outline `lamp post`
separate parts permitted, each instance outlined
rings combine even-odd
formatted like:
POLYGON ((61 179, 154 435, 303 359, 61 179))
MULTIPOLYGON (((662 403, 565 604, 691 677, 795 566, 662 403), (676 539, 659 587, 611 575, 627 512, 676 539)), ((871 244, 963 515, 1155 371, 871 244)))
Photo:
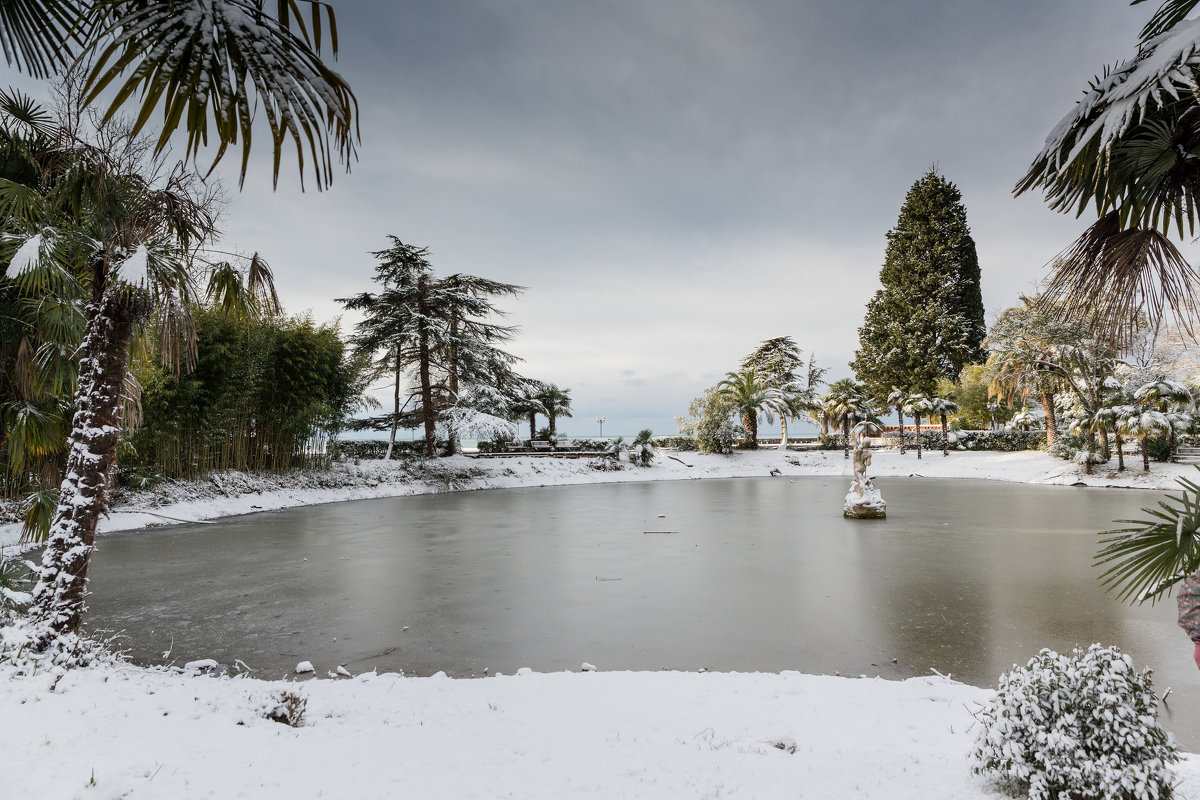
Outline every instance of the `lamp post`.
POLYGON ((595 418, 595 421, 599 423, 600 427, 600 438, 603 438, 603 425, 607 418, 602 416, 595 418))

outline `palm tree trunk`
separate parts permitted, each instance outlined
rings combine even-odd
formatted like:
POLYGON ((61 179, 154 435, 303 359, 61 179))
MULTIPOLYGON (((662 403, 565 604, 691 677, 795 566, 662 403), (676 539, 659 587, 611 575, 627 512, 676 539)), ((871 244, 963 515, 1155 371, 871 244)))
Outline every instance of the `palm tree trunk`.
POLYGON ((788 446, 788 430, 786 418, 781 415, 781 442, 778 449, 783 450, 787 450, 788 446))
POLYGON ((842 431, 844 442, 844 459, 849 459, 850 447, 850 432, 849 415, 847 414, 842 416, 842 431))
POLYGON ((556 435, 556 417, 552 412, 548 417, 549 422, 550 440, 554 442, 556 435))
POLYGON ((922 447, 921 414, 916 412, 914 416, 916 432, 917 456, 918 459, 922 459, 922 447))
POLYGON ((532 411, 529 414, 530 438, 531 443, 535 439, 536 435, 536 412, 532 411))
POLYGON ((99 517, 106 509, 106 494, 119 440, 121 391, 128 365, 129 348, 132 337, 133 299, 124 292, 121 297, 106 292, 97 304, 85 330, 75 399, 76 409, 69 438, 66 474, 35 587, 29 614, 33 624, 34 649, 42 652, 62 636, 78 632, 84 610, 87 574, 99 517))
POLYGON ((948 457, 948 439, 947 414, 941 414, 940 419, 942 431, 943 455, 944 457, 948 457))
POLYGON ((899 440, 900 438, 899 450, 901 455, 905 454, 906 450, 905 443, 904 416, 902 406, 897 405, 897 411, 899 426, 899 440))
POLYGON ((1144 469, 1146 472, 1150 471, 1150 464, 1148 450, 1148 436, 1143 436, 1138 440, 1140 440, 1144 469))
POLYGON ((1043 392, 1041 395, 1041 400, 1045 417, 1046 429, 1047 445, 1054 444, 1057 438, 1056 422, 1056 418, 1054 406, 1054 394, 1051 392, 1043 392))
POLYGON ((746 433, 746 449, 757 449, 757 415, 753 413, 748 413, 743 416, 743 423, 746 433))
POLYGON ((1114 433, 1115 439, 1115 445, 1118 461, 1118 471, 1125 471, 1125 466, 1123 456, 1123 447, 1122 449, 1123 442, 1119 431, 1114 433))
POLYGON ((1102 460, 1106 462, 1110 459, 1111 455, 1109 444, 1108 432, 1106 427, 1101 426, 1097 431, 1097 435, 1099 442, 1099 454, 1102 460))

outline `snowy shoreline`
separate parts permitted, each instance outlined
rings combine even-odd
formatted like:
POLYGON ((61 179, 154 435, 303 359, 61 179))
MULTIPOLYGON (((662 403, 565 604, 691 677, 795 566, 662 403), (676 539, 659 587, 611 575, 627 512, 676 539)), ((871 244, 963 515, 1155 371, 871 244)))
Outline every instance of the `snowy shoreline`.
MULTIPOLYGON (((596 471, 589 459, 543 457, 475 458, 464 456, 427 461, 367 461, 337 464, 329 470, 260 475, 224 472, 202 481, 162 483, 148 490, 119 493, 108 516, 100 521, 100 533, 132 530, 324 503, 444 492, 640 481, 754 477, 851 476, 852 470, 840 451, 780 451, 767 449, 724 456, 687 452, 663 454, 647 469, 625 464, 620 471, 596 471)), ((1147 474, 1137 464, 1120 473, 1108 464, 1086 476, 1081 466, 1038 452, 952 452, 946 457, 934 450, 918 460, 912 451, 902 456, 895 450, 874 451, 870 476, 984 479, 1034 484, 1139 489, 1174 489, 1176 477, 1196 474, 1193 465, 1155 463, 1147 474)), ((0 524, 0 548, 14 549, 21 536, 19 523, 0 524)))
MULTIPOLYGON (((973 711, 993 693, 934 675, 898 681, 784 673, 608 672, 528 673, 479 679, 413 678, 390 674, 318 678, 300 684, 240 677, 211 677, 176 668, 142 668, 119 662, 68 671, 23 675, 10 665, 0 666, 0 761, 13 796, 199 798, 391 797, 408 795, 450 798, 515 796, 534 798, 782 796, 909 799, 998 797, 993 788, 970 771, 973 711), (298 729, 262 717, 271 697, 283 690, 298 691, 308 702, 298 729)), ((767 450, 725 457, 681 452, 646 469, 627 466, 619 472, 597 471, 586 460, 545 458, 483 459, 460 457, 429 462, 343 464, 328 472, 267 476, 224 474, 203 483, 167 484, 119 498, 103 530, 129 530, 170 523, 166 518, 198 520, 319 503, 453 491, 636 481, 779 476, 851 476, 840 451, 795 453, 767 450)), ((1077 466, 1039 453, 930 453, 924 457, 876 451, 871 475, 986 479, 1027 483, 1165 489, 1194 467, 1155 463, 1153 471, 1083 475, 1077 466)), ((1187 756, 1177 769, 1179 797, 1200 796, 1200 756, 1187 756)), ((15 543, 19 527, 0 527, 0 542, 15 543)))

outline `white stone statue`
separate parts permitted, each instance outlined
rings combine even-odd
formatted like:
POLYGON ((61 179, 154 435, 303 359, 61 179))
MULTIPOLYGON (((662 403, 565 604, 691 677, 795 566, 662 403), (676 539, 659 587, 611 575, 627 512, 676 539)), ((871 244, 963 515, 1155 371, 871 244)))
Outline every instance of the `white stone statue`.
POLYGON ((880 493, 865 472, 871 463, 871 454, 866 436, 869 431, 875 429, 874 423, 860 422, 852 428, 851 439, 853 450, 853 465, 854 479, 844 502, 844 516, 853 519, 877 519, 886 517, 886 504, 880 493))

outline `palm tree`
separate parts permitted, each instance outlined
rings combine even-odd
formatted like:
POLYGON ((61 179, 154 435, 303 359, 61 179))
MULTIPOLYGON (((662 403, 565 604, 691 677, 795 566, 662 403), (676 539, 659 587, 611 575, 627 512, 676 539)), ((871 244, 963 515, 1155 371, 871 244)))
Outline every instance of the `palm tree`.
POLYGON ((562 389, 555 384, 551 383, 538 396, 548 420, 551 442, 556 439, 556 418, 561 417, 572 417, 572 403, 569 389, 562 389))
POLYGON ((754 369, 750 368, 737 372, 728 372, 725 378, 716 384, 716 395, 731 402, 742 419, 745 435, 745 445, 747 449, 757 449, 757 420, 760 413, 764 415, 768 423, 773 423, 773 413, 787 414, 786 400, 780 391, 765 384, 754 369))
POLYGON ((863 393, 860 386, 851 380, 843 379, 834 383, 824 401, 826 412, 839 422, 844 442, 844 458, 849 459, 851 427, 856 423, 870 419, 873 410, 870 398, 863 393))
POLYGON ((797 417, 811 410, 818 386, 822 384, 827 368, 817 367, 815 356, 811 354, 806 366, 799 348, 789 335, 765 340, 741 362, 741 370, 754 369, 767 386, 780 390, 788 401, 788 412, 780 414, 781 438, 779 449, 786 450, 788 445, 788 417, 797 417), (804 373, 803 378, 797 374, 803 367, 804 373))
POLYGON ((1171 424, 1164 413, 1152 410, 1135 410, 1133 413, 1119 421, 1117 429, 1139 440, 1143 459, 1144 471, 1150 471, 1148 444, 1148 437, 1168 432, 1171 424))
POLYGON ((1185 416, 1179 419, 1174 418, 1181 413, 1186 414, 1195 406, 1191 392, 1181 384, 1175 381, 1161 377, 1139 387, 1134 391, 1133 400, 1147 408, 1152 408, 1166 414, 1170 427, 1168 449, 1169 455, 1174 455, 1177 441, 1176 430, 1180 422, 1184 428, 1191 424, 1190 416, 1185 416))
POLYGON ((1060 325, 1040 308, 1039 298, 1021 297, 1022 305, 1004 310, 990 331, 985 344, 991 352, 986 365, 991 377, 989 391, 1003 401, 1027 403, 1030 393, 1035 394, 1040 401, 1046 422, 1047 444, 1053 444, 1057 438, 1057 423, 1054 397, 1063 387, 1062 379, 1054 368, 1058 344, 1079 339, 1077 327, 1060 325))
POLYGON ((157 155, 164 152, 177 128, 186 131, 186 154, 194 161, 208 142, 211 128, 217 146, 213 164, 241 139, 241 179, 247 170, 255 114, 260 108, 266 119, 274 149, 274 178, 276 183, 285 142, 293 141, 303 182, 306 154, 319 190, 332 180, 334 155, 349 167, 359 141, 357 100, 345 81, 321 61, 320 53, 326 40, 335 59, 338 51, 337 21, 328 3, 305 0, 312 12, 307 25, 296 0, 277 0, 274 15, 267 10, 265 0, 174 0, 168 3, 131 0, 26 0, 0 3, 0 41, 8 64, 41 79, 63 73, 81 62, 89 65, 82 89, 85 105, 96 101, 102 93, 114 98, 104 114, 106 121, 128 102, 140 103, 132 132, 137 135, 154 119, 163 124, 155 145, 157 155))
POLYGON ((1057 267, 1046 293, 1067 316, 1085 321, 1102 336, 1116 343, 1128 342, 1147 321, 1156 330, 1168 310, 1187 325, 1191 310, 1197 307, 1196 287, 1200 277, 1179 251, 1170 236, 1190 239, 1196 235, 1196 216, 1200 203, 1200 162, 1194 154, 1200 142, 1200 102, 1194 90, 1194 74, 1200 63, 1197 28, 1187 17, 1199 0, 1165 0, 1140 33, 1137 54, 1096 77, 1084 95, 1051 133, 1014 193, 1040 188, 1052 210, 1081 214, 1092 205, 1098 218, 1068 250, 1057 267))
POLYGON ((540 397, 546 385, 533 381, 528 381, 519 391, 513 400, 512 407, 513 413, 528 421, 530 433, 530 441, 536 438, 536 415, 541 414, 548 417, 547 411, 540 397))
MULTIPOLYGON (((33 159, 42 169, 38 181, 7 183, 0 195, 0 213, 10 234, 4 255, 10 279, 26 288, 64 271, 61 264, 79 264, 78 280, 88 299, 75 396, 76 411, 68 441, 66 469, 30 609, 32 646, 41 651, 78 629, 84 608, 84 592, 97 521, 105 506, 108 483, 116 457, 122 410, 131 399, 128 371, 129 350, 137 327, 157 313, 167 340, 186 329, 186 306, 193 293, 187 257, 214 234, 214 216, 184 171, 164 169, 161 162, 142 163, 140 173, 103 150, 81 144, 72 134, 45 121, 39 134, 55 145, 37 152, 8 151, 4 156, 33 159)), ((185 366, 194 354, 194 341, 184 336, 184 346, 163 348, 163 357, 185 366)), ((6 99, 0 100, 0 124, 20 125, 13 115, 24 112, 6 99)))
POLYGON ((899 451, 902 455, 906 453, 905 441, 904 418, 904 406, 908 398, 908 393, 894 386, 886 399, 887 404, 895 408, 898 417, 899 433, 899 451))
POLYGON ((922 393, 912 393, 904 405, 904 410, 914 417, 917 445, 917 458, 922 459, 923 447, 921 429, 921 419, 933 411, 932 401, 922 393))
POLYGON ((941 397, 934 397, 929 400, 930 405, 929 410, 931 414, 939 415, 942 432, 943 456, 948 458, 948 429, 947 418, 949 414, 956 413, 959 409, 959 405, 955 402, 947 398, 941 397))
POLYGON ((1106 427, 1114 432, 1114 444, 1118 461, 1118 471, 1125 471, 1123 448, 1123 437, 1130 432, 1125 423, 1137 414, 1137 409, 1130 405, 1124 403, 1105 407, 1099 410, 1093 419, 1093 427, 1106 427))

